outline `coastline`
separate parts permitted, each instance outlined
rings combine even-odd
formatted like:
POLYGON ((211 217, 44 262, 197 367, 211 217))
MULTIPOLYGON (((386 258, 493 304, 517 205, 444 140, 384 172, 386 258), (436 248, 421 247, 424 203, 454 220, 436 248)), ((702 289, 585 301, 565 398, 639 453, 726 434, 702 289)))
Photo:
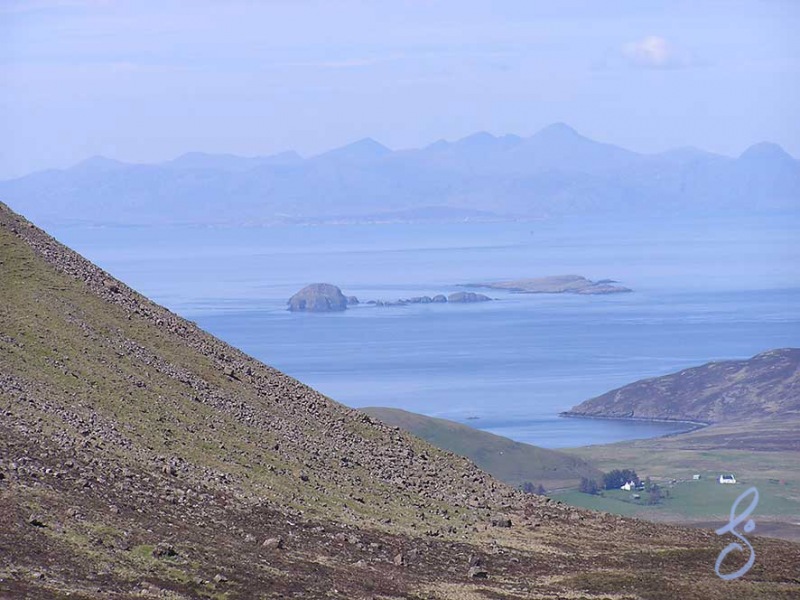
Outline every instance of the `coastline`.
POLYGON ((603 420, 611 420, 658 423, 681 423, 691 426, 687 429, 679 432, 665 434, 657 437, 669 437, 695 431, 712 425, 712 423, 685 419, 658 418, 640 417, 630 417, 597 415, 592 415, 567 411, 559 413, 558 417, 603 420))

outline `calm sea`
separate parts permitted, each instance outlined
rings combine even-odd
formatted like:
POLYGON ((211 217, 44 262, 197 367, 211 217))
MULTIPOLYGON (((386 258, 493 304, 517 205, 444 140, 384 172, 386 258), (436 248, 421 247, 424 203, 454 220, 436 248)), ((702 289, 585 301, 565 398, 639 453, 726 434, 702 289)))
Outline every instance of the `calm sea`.
POLYGON ((798 219, 785 218, 676 220, 631 224, 572 220, 488 224, 484 223, 245 227, 48 227, 58 238, 137 289, 232 344, 350 406, 390 406, 461 421, 521 441, 554 448, 661 435, 681 429, 675 425, 565 419, 556 415, 584 400, 630 382, 718 359, 743 358, 774 347, 800 346, 800 246, 797 241, 798 219), (452 292, 458 283, 575 273, 593 279, 612 278, 636 292, 609 296, 523 295, 489 291, 498 301, 473 305, 413 305, 401 307, 356 307, 340 314, 298 314, 285 311, 287 297, 310 282, 330 282, 363 301, 452 292))

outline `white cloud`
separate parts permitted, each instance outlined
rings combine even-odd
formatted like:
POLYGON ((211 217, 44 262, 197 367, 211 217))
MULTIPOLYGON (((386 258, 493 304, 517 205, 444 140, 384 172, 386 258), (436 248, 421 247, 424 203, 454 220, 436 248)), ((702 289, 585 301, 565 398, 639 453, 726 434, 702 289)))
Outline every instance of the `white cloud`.
POLYGON ((636 41, 625 44, 622 48, 622 54, 633 66, 656 69, 673 68, 688 66, 689 62, 687 55, 664 38, 659 36, 651 35, 636 41))

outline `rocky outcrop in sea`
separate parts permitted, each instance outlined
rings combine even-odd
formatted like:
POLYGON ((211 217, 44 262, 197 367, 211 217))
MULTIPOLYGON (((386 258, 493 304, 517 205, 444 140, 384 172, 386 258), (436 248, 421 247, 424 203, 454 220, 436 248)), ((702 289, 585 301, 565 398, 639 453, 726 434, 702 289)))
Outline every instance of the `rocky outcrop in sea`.
MULTIPOLYGON (((317 283, 306 286, 291 297, 288 302, 288 310, 296 312, 332 312, 345 311, 347 307, 362 304, 356 296, 345 296, 340 288, 331 284, 317 283)), ((454 303, 471 303, 491 301, 490 297, 483 294, 472 292, 455 292, 447 296, 443 294, 417 296, 392 300, 371 300, 363 304, 372 306, 387 307, 405 306, 411 304, 454 303)))
POLYGON ((347 306, 358 303, 357 297, 352 296, 348 298, 342 292, 340 288, 332 284, 320 283, 315 283, 305 287, 291 297, 288 302, 288 310, 296 312, 334 312, 346 310, 347 306))

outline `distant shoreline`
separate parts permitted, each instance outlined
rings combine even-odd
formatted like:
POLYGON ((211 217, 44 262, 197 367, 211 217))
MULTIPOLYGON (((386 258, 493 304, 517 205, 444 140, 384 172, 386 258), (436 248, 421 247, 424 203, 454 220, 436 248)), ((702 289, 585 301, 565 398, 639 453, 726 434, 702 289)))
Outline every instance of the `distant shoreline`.
POLYGON ((607 416, 595 415, 590 415, 568 411, 560 412, 558 417, 571 418, 576 418, 602 420, 613 420, 658 423, 682 423, 692 426, 684 431, 666 434, 656 437, 667 437, 695 431, 712 425, 712 423, 682 419, 660 418, 636 417, 607 416))

